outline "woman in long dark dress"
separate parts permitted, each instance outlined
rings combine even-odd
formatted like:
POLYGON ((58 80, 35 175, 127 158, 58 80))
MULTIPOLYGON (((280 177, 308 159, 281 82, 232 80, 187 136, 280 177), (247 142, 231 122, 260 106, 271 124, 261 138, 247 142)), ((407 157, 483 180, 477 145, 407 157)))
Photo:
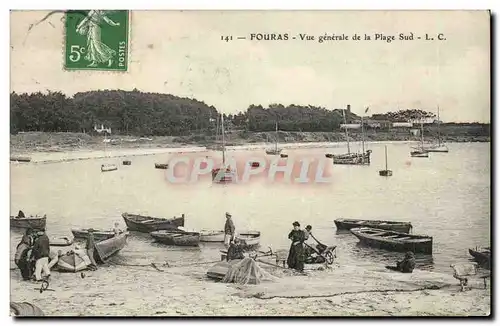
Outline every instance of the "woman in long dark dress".
POLYGON ((296 270, 303 273, 305 256, 304 248, 303 244, 305 240, 305 235, 304 231, 300 230, 300 225, 297 221, 293 223, 294 229, 289 233, 288 237, 292 242, 289 253, 287 261, 288 267, 296 270))
POLYGON ((30 252, 33 244, 32 233, 32 229, 27 229, 20 243, 17 245, 15 257, 15 263, 18 267, 20 269, 23 280, 29 280, 34 272, 34 263, 30 259, 30 252))

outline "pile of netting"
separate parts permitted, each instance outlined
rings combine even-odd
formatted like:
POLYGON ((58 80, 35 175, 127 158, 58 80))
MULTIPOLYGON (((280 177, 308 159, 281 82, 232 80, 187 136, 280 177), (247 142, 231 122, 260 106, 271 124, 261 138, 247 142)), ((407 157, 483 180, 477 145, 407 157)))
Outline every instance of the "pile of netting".
POLYGON ((262 280, 272 281, 277 278, 264 270, 252 259, 247 257, 240 262, 232 266, 231 265, 222 282, 227 283, 250 284, 260 284, 262 280))

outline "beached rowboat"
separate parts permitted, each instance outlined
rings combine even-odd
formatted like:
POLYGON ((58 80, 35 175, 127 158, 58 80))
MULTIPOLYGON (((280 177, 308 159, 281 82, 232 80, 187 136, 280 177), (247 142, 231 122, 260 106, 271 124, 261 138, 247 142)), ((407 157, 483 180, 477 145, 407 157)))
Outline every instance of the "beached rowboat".
POLYGON ((128 234, 128 232, 124 232, 109 239, 98 242, 96 242, 95 247, 94 256, 97 263, 103 263, 112 256, 116 254, 125 247, 128 234))
POLYGON ((78 250, 77 252, 73 251, 69 252, 63 256, 59 257, 57 264, 57 270, 60 272, 71 272, 75 273, 86 269, 91 263, 91 262, 87 254, 84 250, 78 250))
POLYGON ((175 229, 178 227, 184 226, 185 217, 183 213, 181 217, 167 218, 159 218, 155 217, 138 215, 134 214, 123 213, 122 215, 128 228, 128 230, 149 233, 153 231, 175 229))
POLYGON ((11 156, 10 159, 10 161, 21 162, 29 162, 31 161, 31 157, 23 156, 11 156))
MULTIPOLYGON (((114 231, 110 230, 99 230, 93 229, 94 240, 96 241, 100 241, 105 240, 111 238, 115 235, 114 231)), ((72 229, 71 231, 75 239, 86 239, 88 235, 88 229, 82 228, 84 229, 72 229)))
POLYGON ((354 228, 350 230, 352 234, 356 236, 360 241, 362 243, 371 247, 379 248, 392 251, 403 252, 411 251, 415 253, 432 254, 432 249, 433 237, 422 235, 409 235, 411 234, 397 232, 380 229, 368 228, 362 227, 364 228, 354 228))
POLYGON ((491 252, 490 248, 486 247, 487 248, 481 248, 469 249, 469 251, 470 255, 474 257, 474 261, 475 259, 481 266, 489 269, 491 265, 491 252))
POLYGON ((28 228, 44 230, 46 226, 46 217, 23 217, 21 218, 13 216, 10 216, 10 227, 13 228, 28 228))
POLYGON ((409 233, 412 228, 411 222, 388 221, 382 220, 374 220, 352 219, 348 219, 340 218, 340 219, 333 220, 338 230, 349 230, 353 228, 367 227, 371 228, 375 228, 405 233, 409 233))
MULTIPOLYGON (((244 231, 240 233, 237 233, 236 237, 241 240, 242 244, 245 246, 257 246, 260 242, 260 231, 244 231)), ((200 242, 216 242, 220 243, 224 242, 225 232, 221 230, 200 230, 200 242)))
POLYGON ((161 230, 155 231, 149 234, 158 242, 169 245, 184 246, 198 246, 200 241, 200 233, 196 232, 175 231, 167 230, 161 230))

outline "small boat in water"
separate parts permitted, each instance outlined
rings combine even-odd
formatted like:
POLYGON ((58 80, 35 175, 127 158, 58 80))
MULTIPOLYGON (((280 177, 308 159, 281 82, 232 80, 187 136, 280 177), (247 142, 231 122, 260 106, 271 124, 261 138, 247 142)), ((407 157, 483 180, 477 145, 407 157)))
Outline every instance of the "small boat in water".
MULTIPOLYGON (((110 230, 99 230, 93 229, 92 228, 95 241, 100 241, 105 240, 111 238, 115 235, 114 231, 110 230)), ((74 238, 79 239, 86 239, 88 235, 88 232, 89 228, 86 229, 84 228, 80 229, 71 229, 72 235, 73 233, 74 238)))
POLYGON ((155 163, 155 168, 158 169, 168 169, 169 165, 166 163, 155 163))
POLYGON ((489 247, 480 248, 476 247, 475 249, 469 249, 469 251, 470 255, 474 257, 474 260, 480 264, 481 266, 489 269, 491 265, 491 248, 489 247))
POLYGON ((352 234, 356 236, 360 241, 362 243, 368 246, 398 252, 404 252, 411 251, 415 253, 432 254, 432 249, 433 237, 422 235, 413 235, 404 233, 372 228, 363 227, 361 228, 354 228, 350 230, 352 234))
POLYGON ((429 152, 425 150, 419 149, 410 152, 411 157, 415 157, 428 158, 429 156, 429 152))
POLYGON ((37 217, 39 216, 33 217, 34 216, 26 217, 10 216, 10 227, 13 228, 23 228, 27 229, 27 228, 44 230, 46 226, 46 217, 45 215, 42 217, 37 217))
POLYGON ((180 231, 168 230, 161 230, 155 231, 149 234, 158 242, 169 245, 182 246, 198 246, 200 241, 200 233, 196 232, 189 232, 178 230, 180 231))
POLYGON ((97 263, 103 263, 112 256, 116 254, 125 247, 128 234, 128 232, 124 232, 109 239, 101 241, 95 243, 95 247, 94 256, 97 263))
POLYGON ((334 220, 335 225, 338 230, 349 230, 353 228, 367 227, 371 228, 375 228, 405 233, 409 233, 412 228, 411 222, 388 221, 382 220, 374 220, 352 219, 347 219, 341 218, 334 220))
POLYGON ((166 218, 162 218, 147 216, 133 214, 123 213, 122 216, 127 226, 129 231, 135 231, 149 233, 153 231, 164 230, 177 229, 177 227, 183 227, 184 225, 185 217, 183 213, 180 217, 166 218))
POLYGON ((131 161, 130 160, 126 160, 121 163, 124 165, 131 165, 131 161))
POLYGON ((119 168, 114 164, 102 164, 101 167, 101 172, 108 172, 117 170, 119 168))
POLYGON ((10 159, 10 161, 19 162, 29 162, 31 161, 31 157, 23 156, 11 156, 10 159))
MULTIPOLYGON (((260 244, 260 235, 261 235, 260 231, 244 231, 240 233, 237 233, 236 237, 240 240, 243 246, 248 247, 256 246, 260 244)), ((206 229, 200 231, 200 242, 209 242, 222 243, 224 242, 225 232, 222 230, 204 230, 206 229)))
POLYGON ((392 171, 388 169, 387 149, 387 146, 385 146, 385 170, 380 170, 379 173, 380 176, 384 176, 389 177, 387 176, 392 176, 392 171))

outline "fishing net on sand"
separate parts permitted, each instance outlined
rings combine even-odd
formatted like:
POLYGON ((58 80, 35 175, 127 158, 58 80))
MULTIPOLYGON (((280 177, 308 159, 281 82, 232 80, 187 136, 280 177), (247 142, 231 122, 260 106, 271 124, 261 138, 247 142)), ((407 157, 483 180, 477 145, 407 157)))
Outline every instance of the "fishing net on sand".
POLYGON ((247 257, 240 262, 232 266, 231 265, 222 282, 227 283, 250 284, 260 284, 262 280, 267 280, 271 281, 277 278, 263 269, 251 258, 247 257))

